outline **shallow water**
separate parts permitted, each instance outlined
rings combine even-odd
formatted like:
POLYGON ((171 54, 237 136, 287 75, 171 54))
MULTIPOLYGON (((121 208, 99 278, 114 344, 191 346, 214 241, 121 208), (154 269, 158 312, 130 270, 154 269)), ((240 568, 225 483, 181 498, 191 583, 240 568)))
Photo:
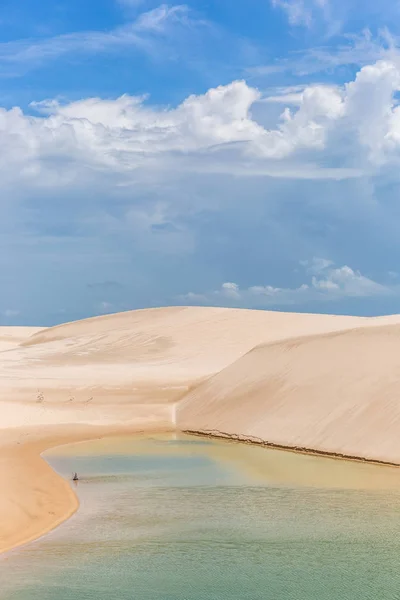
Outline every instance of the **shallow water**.
POLYGON ((82 478, 76 488, 81 504, 80 511, 66 523, 40 540, 2 558, 0 562, 0 598, 6 600, 284 600, 390 600, 400 598, 400 470, 354 464, 187 437, 173 439, 161 437, 149 440, 134 438, 79 444, 53 451, 46 458, 57 471, 68 477, 76 470, 82 478))

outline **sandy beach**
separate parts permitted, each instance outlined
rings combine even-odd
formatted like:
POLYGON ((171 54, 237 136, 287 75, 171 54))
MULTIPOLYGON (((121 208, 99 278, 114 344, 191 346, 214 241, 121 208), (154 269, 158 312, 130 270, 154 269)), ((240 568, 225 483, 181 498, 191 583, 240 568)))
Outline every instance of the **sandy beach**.
POLYGON ((178 307, 135 311, 94 318, 46 329, 9 327, 0 327, 0 460, 2 480, 6 483, 0 496, 0 553, 34 539, 59 524, 77 509, 77 500, 69 484, 55 473, 39 455, 45 450, 56 445, 125 432, 178 430, 215 431, 290 447, 302 447, 313 451, 338 453, 399 464, 400 458, 398 393, 400 389, 400 318, 396 316, 374 319, 231 309, 178 307))

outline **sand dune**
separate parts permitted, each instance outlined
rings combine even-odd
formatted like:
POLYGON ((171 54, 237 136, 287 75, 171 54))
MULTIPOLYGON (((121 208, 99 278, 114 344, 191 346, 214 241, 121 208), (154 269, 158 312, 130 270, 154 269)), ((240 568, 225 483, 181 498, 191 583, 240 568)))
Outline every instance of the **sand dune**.
POLYGON ((36 333, 41 330, 41 328, 33 327, 4 326, 0 326, 0 352, 5 350, 9 350, 18 346, 22 343, 27 339, 36 333))
POLYGON ((84 320, 39 331, 15 349, 1 355, 0 397, 7 397, 15 401, 57 403, 87 403, 91 405, 97 402, 117 404, 147 403, 158 404, 172 403, 177 400, 192 386, 227 366, 258 344, 295 335, 331 331, 353 326, 359 321, 351 317, 342 317, 213 308, 167 308, 129 312, 84 320))
MULTIPOLYGON (((177 407, 177 424, 180 429, 215 431, 257 439, 284 446, 306 448, 329 453, 335 453, 400 464, 400 325, 380 325, 375 320, 370 326, 354 330, 295 338, 266 345, 259 346, 187 395, 177 407)), ((392 317, 395 324, 399 318, 392 317)))
POLYGON ((257 437, 286 446, 299 445, 328 452, 338 452, 376 459, 400 462, 396 432, 398 421, 397 399, 400 377, 400 325, 398 316, 376 319, 214 308, 174 307, 136 311, 94 318, 46 329, 32 328, 0 328, 0 477, 8 483, 0 495, 0 551, 39 535, 65 518, 76 508, 76 499, 66 491, 67 487, 40 459, 39 452, 46 447, 59 443, 122 431, 163 430, 177 428, 200 430, 218 429, 225 432, 257 437))

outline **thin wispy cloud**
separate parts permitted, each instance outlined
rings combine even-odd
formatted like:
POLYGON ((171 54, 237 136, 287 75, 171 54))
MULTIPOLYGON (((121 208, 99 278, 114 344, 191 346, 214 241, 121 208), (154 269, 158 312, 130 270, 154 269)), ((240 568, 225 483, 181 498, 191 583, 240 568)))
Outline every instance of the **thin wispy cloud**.
POLYGON ((393 25, 400 16, 400 6, 398 2, 391 0, 382 0, 378 2, 372 0, 270 0, 272 6, 287 15, 288 24, 292 27, 309 29, 320 39, 328 39, 343 33, 354 31, 353 22, 357 27, 358 31, 373 24, 377 29, 389 25, 393 25))
POLYGON ((396 58, 398 54, 398 38, 391 33, 385 28, 378 32, 374 37, 370 30, 366 29, 359 34, 348 34, 341 36, 340 41, 330 45, 316 45, 301 51, 295 51, 270 63, 249 68, 246 73, 252 78, 269 78, 275 73, 289 73, 301 77, 314 75, 327 72, 333 73, 342 67, 357 67, 369 64, 378 60, 396 58))
POLYGON ((305 4, 304 0, 272 0, 272 4, 275 8, 279 8, 285 11, 288 17, 289 23, 292 25, 303 25, 310 28, 312 21, 312 14, 311 7, 309 7, 305 4))
POLYGON ((312 27, 316 19, 323 19, 328 22, 331 19, 330 0, 272 0, 273 7, 283 10, 287 15, 290 25, 297 26, 304 26, 308 28, 312 27))
POLYGON ((133 21, 107 31, 83 31, 38 39, 25 39, 16 41, 0 43, 0 76, 14 76, 21 75, 31 69, 42 65, 47 62, 69 54, 98 54, 119 51, 130 48, 152 55, 161 53, 162 40, 178 34, 180 28, 195 25, 195 21, 191 19, 188 7, 184 5, 169 6, 164 4, 152 10, 142 13, 133 21))

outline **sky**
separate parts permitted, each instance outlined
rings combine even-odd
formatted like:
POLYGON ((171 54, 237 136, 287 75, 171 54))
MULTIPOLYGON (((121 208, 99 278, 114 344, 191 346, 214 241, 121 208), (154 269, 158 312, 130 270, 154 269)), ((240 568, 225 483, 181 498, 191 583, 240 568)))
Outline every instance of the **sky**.
POLYGON ((0 19, 0 325, 48 325, 118 311, 157 306, 198 305, 363 315, 400 313, 400 0, 189 0, 183 4, 166 4, 151 0, 1 0, 0 19))

